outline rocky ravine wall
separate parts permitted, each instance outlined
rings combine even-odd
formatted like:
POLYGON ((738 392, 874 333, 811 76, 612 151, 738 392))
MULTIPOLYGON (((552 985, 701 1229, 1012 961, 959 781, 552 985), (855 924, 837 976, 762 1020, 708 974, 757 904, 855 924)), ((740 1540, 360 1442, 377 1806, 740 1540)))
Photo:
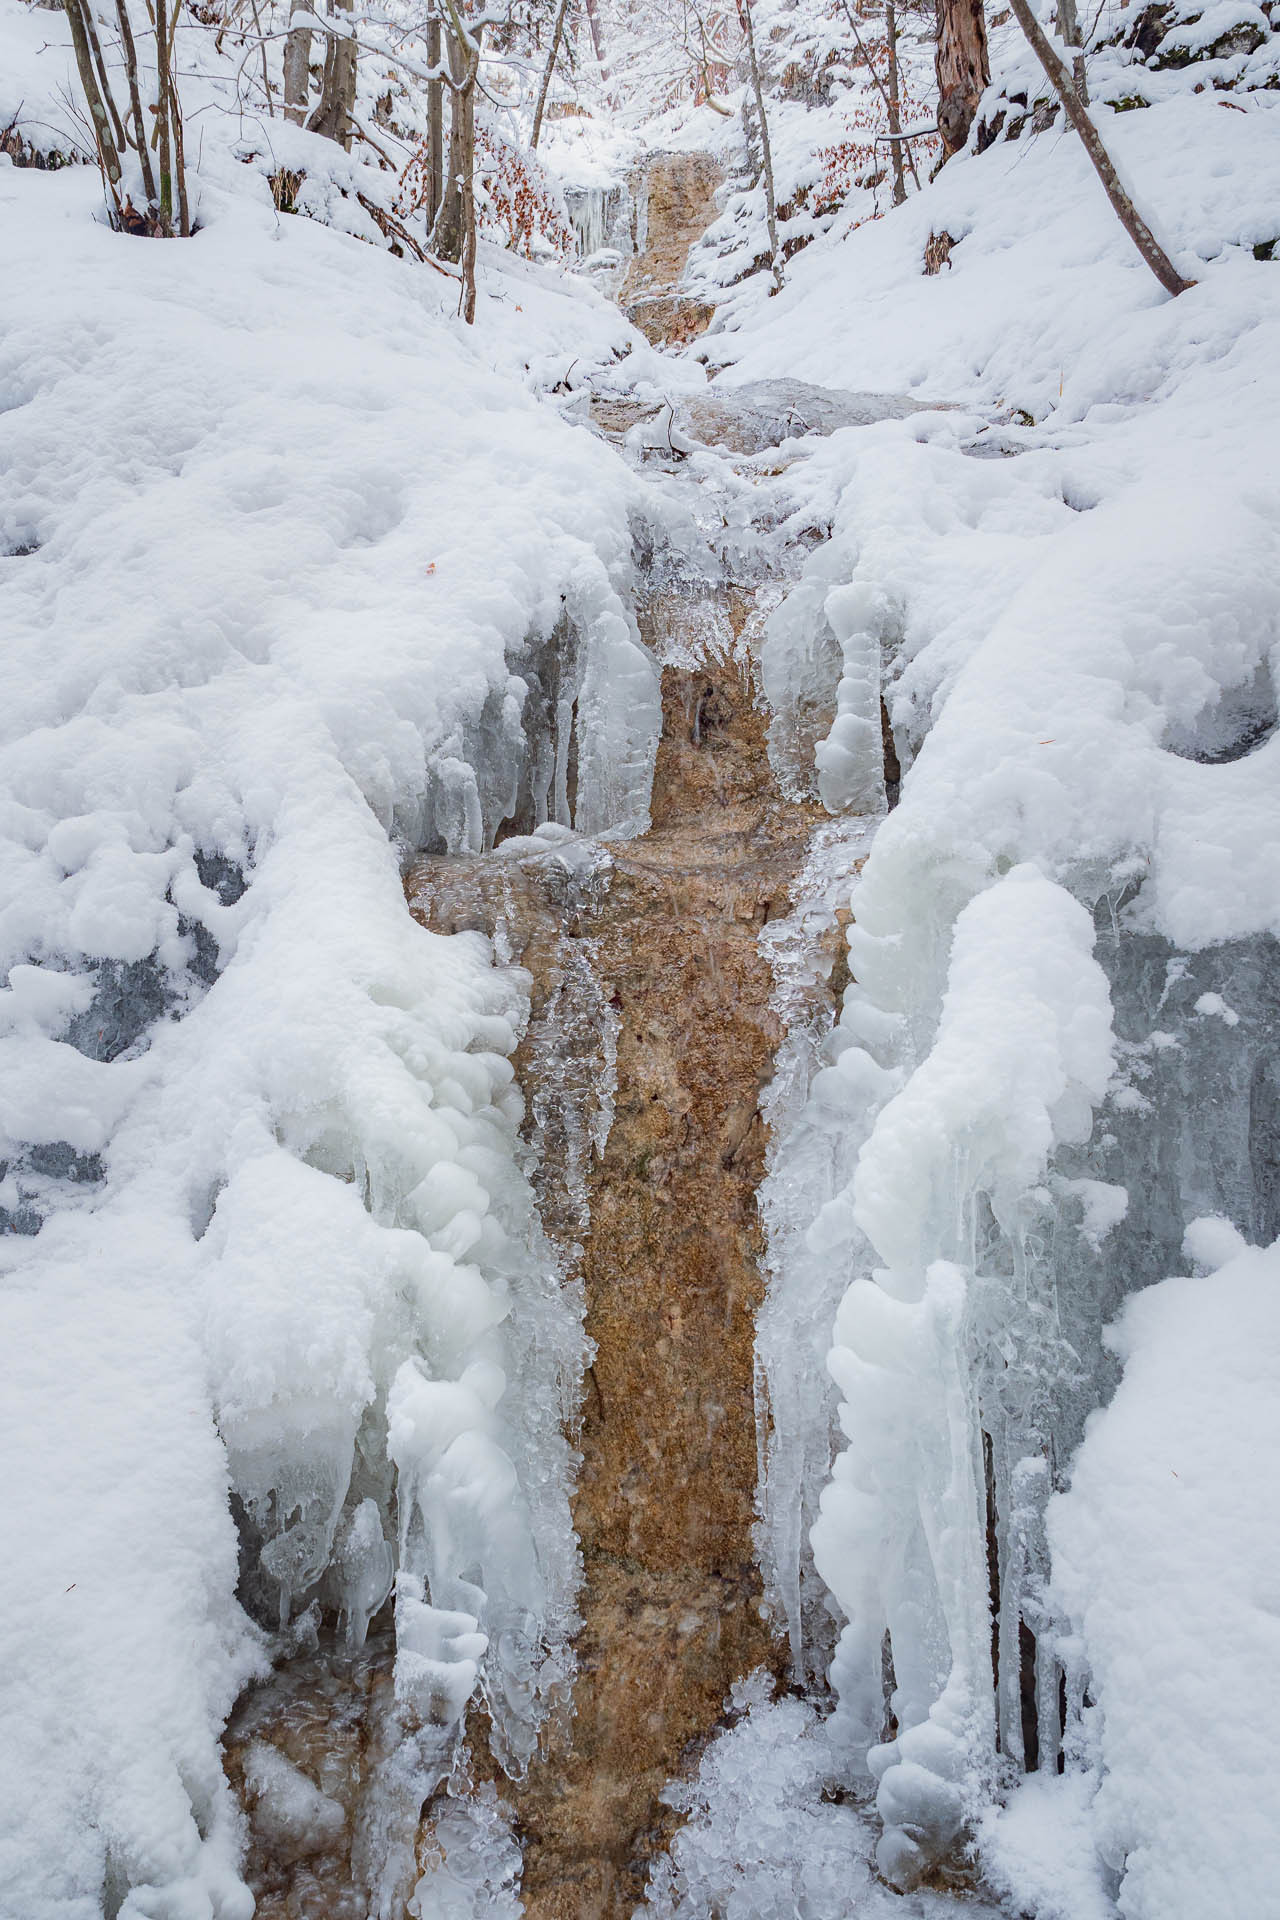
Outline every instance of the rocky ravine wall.
MULTIPOLYGON (((813 822, 810 811, 781 801, 768 768, 763 724, 741 664, 723 657, 663 672, 664 729, 655 774, 650 832, 609 849, 607 868, 574 883, 554 857, 420 862, 407 883, 414 913, 443 931, 485 925, 533 975, 533 1018, 520 1067, 532 1116, 540 1108, 537 1036, 582 957, 617 1021, 615 1109, 605 1148, 589 1175, 590 1222, 579 1260, 595 1356, 587 1377, 575 1519, 585 1564, 573 1713, 552 1731, 545 1756, 522 1784, 498 1780, 523 1840, 525 1911, 541 1920, 621 1920, 641 1897, 648 1865, 676 1822, 659 1797, 666 1780, 685 1769, 720 1721, 732 1682, 756 1666, 782 1663, 762 1613, 751 1539, 757 1464, 753 1388, 753 1319, 762 1295, 761 1232, 754 1203, 767 1145, 758 1105, 779 1036, 769 1002, 774 980, 757 942, 764 921, 785 911, 813 822)), ((566 1239, 573 1233, 562 1140, 550 1140, 541 1175, 544 1219, 566 1239)))

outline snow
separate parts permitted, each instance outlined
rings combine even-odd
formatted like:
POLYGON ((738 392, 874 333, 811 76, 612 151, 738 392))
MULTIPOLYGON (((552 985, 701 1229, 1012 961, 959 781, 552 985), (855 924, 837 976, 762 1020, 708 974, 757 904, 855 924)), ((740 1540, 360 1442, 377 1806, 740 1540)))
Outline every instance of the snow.
MULTIPOLYGON (((1198 69, 1154 76, 1152 108, 1101 118, 1124 173, 1197 286, 1173 303, 1163 296, 1117 224, 1077 143, 1057 131, 952 161, 924 195, 854 231, 856 208, 793 260, 776 299, 758 275, 730 293, 701 349, 722 389, 779 377, 929 396, 952 407, 832 435, 788 475, 791 526, 831 530, 768 623, 764 659, 775 763, 784 782, 834 808, 882 808, 879 697, 883 696, 905 778, 852 891, 851 988, 782 1155, 796 1187, 818 1199, 808 1234, 777 1243, 766 1326, 841 1294, 831 1352, 845 1438, 812 1537, 814 1564, 846 1618, 832 1667, 847 1780, 878 1782, 881 1870, 908 1886, 970 1826, 994 1886, 1043 1920, 1267 1909, 1277 1866, 1269 1811, 1234 1823, 1222 1800, 1213 1896, 1196 1876, 1183 1908, 1151 1867, 1201 1777, 1190 1736, 1170 1751, 1159 1789, 1094 1793, 1087 1728, 1111 1728, 1132 1782, 1143 1742, 1166 1737, 1082 1597, 1093 1574, 1058 1579, 1064 1532, 1045 1528, 1090 1414, 1111 1397, 1121 1358, 1103 1332, 1130 1292, 1165 1282, 1190 1221, 1213 1213, 1266 1243, 1280 1230, 1273 1203, 1277 792, 1275 677, 1280 636, 1273 450, 1279 286, 1251 251, 1274 227, 1276 156, 1269 95, 1194 93, 1198 69), (957 244, 939 275, 921 272, 926 239, 945 230, 957 244), (993 1549, 1000 1575, 994 1712, 988 1594, 993 1549), (880 1745, 889 1702, 900 1732, 880 1745)), ((770 1347, 770 1394, 806 1425, 786 1438, 790 1458, 821 1458, 830 1415, 802 1338, 789 1357, 770 1347)), ((1158 1661, 1163 1618, 1128 1523, 1114 1506, 1099 1527, 1130 1604, 1133 1641, 1158 1661)), ((1256 1528, 1217 1450, 1204 1463, 1232 1564, 1256 1565, 1256 1528)), ((804 1542, 773 1523, 773 1592, 811 1593, 804 1542)), ((1204 1403, 1233 1396, 1233 1360, 1205 1349, 1204 1403)), ((992 54, 1006 100, 1030 69, 1008 37, 992 54)), ((1095 100, 1119 83, 1128 52, 1103 49, 1092 63, 1095 100)), ((1258 1754, 1268 1750, 1264 1712, 1243 1709, 1258 1754)), ((1222 1242, 1202 1227, 1191 1246, 1202 1263, 1222 1242)))
MULTIPOLYGON (((402 1744, 384 1778, 376 1911, 515 1913, 520 1850, 497 1795, 477 1789, 444 1807, 437 1860, 414 1860, 418 1808, 447 1778, 461 1714, 482 1696, 499 1760, 519 1773, 570 1676, 578 1574, 567 1429, 585 1360, 578 1299, 537 1220, 511 1058, 528 1020, 527 981, 477 934, 429 935, 406 914, 400 872, 410 851, 478 854, 515 818, 504 859, 559 858, 591 882, 586 836, 643 828, 658 727, 657 674, 631 615, 637 557, 688 598, 702 532, 725 565, 774 569, 761 669, 779 785, 826 808, 788 918, 765 928, 784 1040, 769 1093, 768 1298, 759 1323, 762 1575, 800 1686, 833 1686, 831 1716, 752 1677, 673 1802, 688 1817, 649 1892, 659 1914, 942 1913, 957 1901, 914 1884, 971 1845, 994 1896, 1039 1920, 1186 1920, 1277 1911, 1275 1554, 1265 1522, 1277 1469, 1280 1092, 1278 285, 1275 41, 1254 7, 1175 10, 1152 60, 1124 45, 1124 9, 1103 9, 1089 55, 1092 96, 1122 172, 1195 287, 1167 301, 1121 231, 1077 142, 1058 126, 964 155, 883 219, 885 183, 856 186, 838 215, 805 202, 867 102, 864 78, 832 65, 818 95, 779 102, 773 152, 792 255, 777 298, 757 271, 763 205, 734 119, 661 96, 651 21, 611 23, 636 61, 631 108, 549 121, 543 154, 564 184, 583 251, 615 273, 631 215, 624 182, 645 149, 715 150, 735 173, 689 284, 723 295, 713 330, 681 361, 653 354, 588 282, 482 245, 478 326, 459 325, 456 280, 384 250, 396 172, 273 119, 194 26, 185 40, 197 237, 148 247, 109 232, 92 170, 0 169, 0 1223, 8 1390, 0 1416, 11 1580, 1 1608, 0 1888, 16 1920, 248 1920, 241 1816, 224 1781, 218 1737, 237 1694, 328 1614, 353 1646, 393 1607, 402 1744), (815 951, 852 901, 851 983, 834 1026, 814 1010, 815 951), (585 426, 592 389, 664 406, 619 455, 585 426), (737 396, 760 448, 736 463, 676 422, 737 396), (663 505, 634 469, 681 453, 684 478, 663 505), (282 165, 305 176, 286 219, 268 183, 282 165), (894 807, 880 746, 887 717, 904 778, 894 807), (947 234, 950 263, 925 275, 926 241, 947 234)), ((534 1127, 570 1138, 574 1205, 609 1124, 616 1028, 584 979, 532 1042, 560 1076, 534 1127)), ((0 0, 0 124, 47 151, 77 148, 61 16, 0 0)), ((262 1742, 244 1760, 256 1825, 299 1858, 336 1840, 342 1809, 262 1742)), ((1012 132, 1044 86, 1013 28, 997 31, 986 116, 1012 132)), ((767 49, 826 61, 832 24, 760 7, 767 49)), ((422 103, 395 77, 395 154, 413 151, 422 103)), ((495 82, 514 126, 529 89, 517 66, 495 82)), ((363 114, 389 72, 362 55, 363 114)))
MULTIPOLYGON (((518 1765, 569 1659, 578 1563, 566 1505, 572 1457, 561 1427, 583 1364, 579 1304, 542 1236, 516 1155, 520 1106, 508 1057, 527 1017, 526 987, 473 936, 441 939, 409 920, 400 883, 401 847, 480 848, 525 791, 536 822, 557 805, 535 703, 538 644, 556 624, 577 634, 578 825, 632 831, 643 821, 657 726, 656 678, 630 615, 632 519, 646 516, 647 493, 611 451, 536 399, 573 355, 602 368, 635 338, 597 297, 539 269, 485 266, 475 335, 456 321, 454 284, 304 219, 280 220, 260 175, 210 140, 194 240, 153 247, 108 232, 91 170, 0 170, 3 439, 3 909, 4 1340, 12 1361, 3 1419, 10 1588, 4 1605, 4 1906, 28 1920, 97 1913, 103 1887, 123 1915, 247 1917, 238 1816, 223 1780, 218 1735, 235 1696, 265 1665, 274 1633, 324 1597, 357 1645, 392 1582, 389 1494, 397 1467, 407 1490, 399 1581, 405 1712, 459 1714, 482 1669, 499 1745, 518 1765), (473 1516, 450 1554, 437 1521, 459 1504, 473 1516), (240 1607, 232 1488, 248 1531, 240 1607), (455 1407, 449 1432, 423 1422, 430 1395, 455 1407)), ((281 1829, 331 1817, 262 1774, 281 1829)))
POLYGON ((1099 1774, 1092 1820, 1102 1858, 1114 1872, 1124 1871, 1117 1905, 1121 1915, 1193 1920, 1220 1907, 1225 1889, 1238 1909, 1261 1915, 1276 1910, 1275 1833, 1280 1813, 1275 1726, 1265 1706, 1280 1685, 1280 1645, 1275 1624, 1280 1558, 1268 1517, 1280 1458, 1280 1427, 1274 1389, 1280 1358, 1280 1250, 1241 1249, 1208 1278, 1172 1278, 1132 1299, 1111 1338, 1125 1373, 1111 1406, 1092 1422, 1073 1466, 1070 1489, 1053 1502, 1049 1517, 1055 1597, 1088 1649, 1100 1701, 1089 1743, 1099 1774))

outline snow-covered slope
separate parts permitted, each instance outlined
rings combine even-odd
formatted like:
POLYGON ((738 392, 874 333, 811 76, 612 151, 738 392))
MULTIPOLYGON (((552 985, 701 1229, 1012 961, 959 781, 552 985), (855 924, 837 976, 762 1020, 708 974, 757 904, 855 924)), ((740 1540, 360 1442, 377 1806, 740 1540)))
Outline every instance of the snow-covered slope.
POLYGON ((514 1158, 519 1105, 507 1056, 527 1011, 520 978, 495 971, 480 937, 440 938, 413 925, 402 896, 397 847, 479 848, 502 818, 563 819, 573 729, 579 824, 623 827, 643 817, 657 724, 654 675, 628 610, 633 514, 646 511, 639 485, 604 444, 563 424, 529 392, 630 344, 617 311, 530 268, 485 272, 475 333, 456 321, 456 282, 275 209, 260 175, 211 155, 195 239, 151 244, 109 232, 94 171, 0 167, 0 817, 0 1076, 5 1554, 0 1910, 7 1916, 248 1914, 218 1736, 234 1694, 263 1663, 271 1630, 305 1637, 312 1602, 341 1609, 356 1645, 390 1584, 388 1485, 400 1474, 399 1696, 411 1724, 454 1718, 480 1670, 502 1744, 518 1760, 567 1661, 576 1579, 562 1415, 576 1395, 582 1333, 514 1158), (243 1539, 242 1611, 230 1490, 243 1539))
MULTIPOLYGON (((833 437, 804 469, 802 523, 825 517, 832 533, 770 624, 764 663, 780 766, 835 808, 861 803, 879 775, 881 689, 906 777, 853 895, 852 985, 804 1120, 815 1175, 863 1143, 851 1181, 835 1182, 795 1264, 795 1312, 812 1311, 815 1258, 825 1265, 843 1448, 812 1537, 818 1568, 847 1620, 833 1667, 847 1776, 868 1779, 884 1822, 881 1868, 908 1885, 978 1818, 987 1862, 1008 1893, 1043 1920, 1202 1920, 1210 1870, 1223 1911, 1276 1912, 1276 1750, 1263 1647, 1226 1565, 1267 1578, 1260 1537, 1276 1437, 1265 1419, 1237 1442, 1188 1443, 1224 1571, 1218 1627, 1205 1556, 1151 1510, 1173 1420, 1171 1379, 1218 1280, 1157 1285, 1112 1341, 1103 1331, 1127 1294, 1181 1270, 1181 1233, 1197 1215, 1223 1215, 1264 1246, 1276 1236, 1280 754, 1277 725, 1280 275, 1267 255, 1280 196, 1275 92, 1215 92, 1209 66, 1153 75, 1150 109, 1099 115, 1125 176, 1196 287, 1169 302, 1125 238, 1076 140, 1053 130, 952 161, 928 190, 872 226, 836 228, 792 261, 780 297, 758 276, 731 295, 703 349, 726 383, 773 377, 928 394, 954 410, 833 437), (1203 1676, 1194 1669, 1192 1618, 1224 1639, 1203 1676), (1110 1399, 1121 1354, 1125 1383, 1072 1465, 1089 1414, 1110 1399), (950 265, 925 273, 926 241, 950 237, 950 265), (1003 1816, 987 1811, 1014 1790, 1025 1765, 1037 1773, 1003 1816)), ((1280 1314, 1258 1259, 1240 1329, 1203 1346, 1196 1402, 1233 1424, 1280 1314)), ((812 1432, 774 1434, 764 1539, 795 1538, 768 1500, 799 1483, 788 1456, 822 1450, 831 1406, 814 1390, 812 1432)), ((993 54, 1006 98, 1028 80, 1027 55, 1007 42, 993 54)), ((775 1565, 776 1592, 796 1591, 794 1567, 775 1565)), ((1116 78, 1100 53, 1095 98, 1116 78)), ((770 1313, 786 1316, 785 1264, 770 1313)))

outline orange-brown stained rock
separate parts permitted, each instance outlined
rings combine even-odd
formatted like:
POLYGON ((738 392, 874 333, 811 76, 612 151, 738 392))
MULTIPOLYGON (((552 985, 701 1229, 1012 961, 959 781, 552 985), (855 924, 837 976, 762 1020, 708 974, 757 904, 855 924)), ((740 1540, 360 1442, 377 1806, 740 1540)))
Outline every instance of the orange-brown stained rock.
MULTIPOLYGON (((573 1716, 523 1784, 497 1783, 514 1808, 526 1855, 522 1895, 530 1920, 624 1920, 641 1897, 649 1863, 678 1823, 659 1797, 666 1781, 687 1768, 720 1720, 732 1682, 759 1664, 781 1663, 763 1618, 750 1538, 757 1467, 753 1387, 753 1319, 762 1294, 756 1191, 764 1171, 765 1132, 757 1109, 779 1037, 769 1006, 772 978, 757 943, 764 920, 784 911, 815 815, 780 801, 767 764, 763 724, 740 666, 727 659, 663 673, 664 730, 655 773, 650 832, 612 847, 613 876, 575 930, 595 943, 598 978, 620 1017, 615 1115, 605 1151, 591 1178, 591 1220, 582 1258, 587 1330, 597 1349, 586 1381, 580 1482, 573 1510, 586 1570, 573 1716)), ((484 877, 484 893, 502 885, 534 986, 534 1021, 553 972, 557 917, 525 894, 512 914, 511 889, 533 877, 526 867, 519 881, 484 877)), ((409 894, 433 925, 462 925, 475 909, 475 866, 459 892, 445 870, 464 863, 430 861, 410 877, 409 894)))
POLYGON ((715 308, 678 291, 691 246, 716 219, 715 196, 724 174, 710 154, 694 152, 656 155, 630 183, 634 197, 645 202, 645 243, 630 264, 618 299, 628 317, 653 344, 683 345, 707 330, 715 308))
MULTIPOLYGON (((679 1822, 659 1796, 669 1779, 688 1770, 720 1721, 732 1683, 759 1664, 783 1664, 762 1616, 751 1537, 757 1465, 753 1386, 753 1320, 762 1292, 757 1204, 766 1142, 758 1104, 780 1036, 769 1008, 772 975, 757 946, 764 920, 783 912, 817 812, 781 801, 768 768, 763 725, 741 667, 728 657, 663 671, 664 726, 653 786, 651 831, 611 847, 609 884, 575 885, 554 857, 424 858, 406 880, 412 911, 440 931, 502 926, 509 951, 532 975, 532 1023, 516 1059, 530 1109, 538 1093, 539 1033, 566 967, 566 943, 589 942, 595 979, 619 1019, 614 1125, 590 1179, 591 1219, 580 1262, 594 1356, 585 1384, 581 1476, 574 1507, 585 1572, 573 1713, 550 1730, 546 1752, 522 1784, 504 1780, 487 1754, 483 1714, 468 1725, 475 1777, 493 1780, 513 1811, 525 1858, 522 1894, 529 1920, 630 1920, 652 1862, 679 1822)), ((331 1647, 292 1663, 239 1706, 227 1734, 228 1774, 244 1801, 244 1760, 254 1740, 266 1740, 344 1808, 348 1823, 329 1851, 299 1857, 252 1823, 248 1871, 261 1920, 364 1920, 350 1858, 366 1785, 389 1734, 390 1636, 355 1656, 331 1647)), ((578 1236, 555 1133, 546 1138, 538 1191, 547 1228, 567 1246, 578 1236)), ((682 612, 655 599, 648 620, 670 636, 682 612)), ((418 1850, 431 1841, 428 1809, 418 1850)))

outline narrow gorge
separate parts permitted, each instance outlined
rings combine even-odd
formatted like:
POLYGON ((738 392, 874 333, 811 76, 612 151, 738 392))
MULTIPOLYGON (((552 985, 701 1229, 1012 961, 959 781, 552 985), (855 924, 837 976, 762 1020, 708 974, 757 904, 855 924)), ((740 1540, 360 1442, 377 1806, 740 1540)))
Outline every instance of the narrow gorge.
POLYGON ((1270 1517, 1280 1460, 1280 389, 1280 14, 1247 0, 1148 8, 819 0, 457 0, 303 8, 286 0, 0 0, 0 1535, 0 1920, 1217 1920, 1280 1920, 1280 1555, 1270 1517))
POLYGON ((469 859, 422 861, 409 872, 409 900, 427 925, 449 932, 477 926, 532 977, 532 1021, 517 1063, 541 1157, 535 1176, 543 1213, 585 1286, 585 1327, 591 1346, 580 1438, 582 1461, 573 1512, 585 1568, 572 1705, 521 1786, 499 1785, 525 1841, 524 1909, 541 1920, 610 1920, 631 1914, 674 1818, 659 1796, 720 1722, 733 1681, 781 1656, 766 1620, 751 1539, 757 1466, 753 1341, 763 1284, 757 1195, 768 1143, 759 1108, 779 1036, 773 976, 758 937, 767 920, 787 914, 814 811, 782 801, 770 771, 750 659, 727 651, 662 673, 663 726, 654 776, 651 829, 635 840, 469 859), (606 1021, 612 1062, 600 1053, 606 1021))
MULTIPOLYGON (((511 1832, 510 1870, 529 1920, 629 1920, 679 1820, 663 1792, 691 1769, 725 1718, 733 1685, 760 1670, 785 1684, 788 1651, 762 1585, 755 1539, 765 1412, 755 1338, 767 1260, 759 1199, 770 1143, 762 1108, 788 1026, 829 1027, 845 977, 843 917, 821 906, 791 938, 787 986, 762 932, 788 920, 823 808, 782 794, 770 755, 758 649, 765 614, 794 555, 732 567, 713 545, 689 576, 672 580, 670 556, 659 552, 636 597, 640 635, 660 674, 661 725, 642 835, 591 839, 536 819, 506 821, 490 853, 419 856, 406 871, 406 897, 415 919, 438 934, 480 936, 495 965, 527 981, 528 1021, 512 1062, 524 1104, 523 1138, 541 1221, 568 1293, 581 1292, 589 1360, 570 1430, 580 1457, 571 1515, 583 1563, 573 1670, 526 1766, 499 1766, 486 1708, 472 1703, 461 1753, 421 1812, 416 1865, 451 1871, 451 1848, 494 1870, 470 1812, 450 1825, 452 1794, 511 1832)), ((373 1619, 365 1648, 348 1652, 330 1629, 238 1707, 227 1736, 229 1774, 251 1817, 249 1872, 260 1920, 363 1920, 376 1874, 366 1853, 397 1725, 392 1686, 394 1642, 389 1605, 373 1619), (318 1792, 329 1812, 300 1804, 291 1823, 272 1771, 278 1754, 297 1793, 318 1792)), ((711 216, 717 168, 700 154, 658 156, 635 180, 639 244, 618 297, 652 336, 679 343, 699 333, 711 313, 679 290, 686 253, 711 216)), ((683 501, 698 495, 671 451, 688 429, 755 456, 807 427, 796 415, 797 394, 709 398, 674 412, 624 399, 592 402, 592 423, 620 445, 639 426, 683 501)), ((580 738, 572 717, 560 753, 558 809, 573 818, 580 738)), ((572 632, 559 628, 542 672, 551 686, 571 680, 572 632)), ((823 899, 854 868, 828 860, 823 899)), ((399 1920, 396 1894, 378 1913, 399 1920)))

